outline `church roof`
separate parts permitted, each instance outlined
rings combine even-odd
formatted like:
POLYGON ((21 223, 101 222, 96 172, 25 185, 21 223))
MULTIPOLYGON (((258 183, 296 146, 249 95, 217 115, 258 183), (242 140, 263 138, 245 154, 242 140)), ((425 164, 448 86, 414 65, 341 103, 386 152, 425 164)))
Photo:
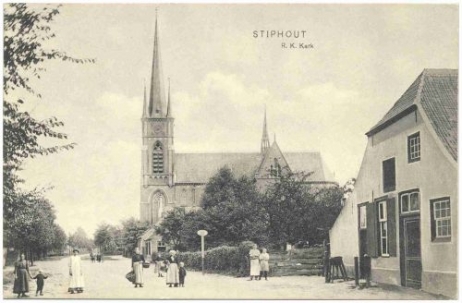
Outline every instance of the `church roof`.
MULTIPOLYGON (((174 170, 176 183, 205 183, 218 172, 220 168, 227 166, 232 170, 236 177, 248 176, 253 178, 263 159, 262 153, 179 153, 175 155, 175 165, 174 170)), ((289 152, 283 154, 288 164, 292 171, 297 172, 303 171, 314 173, 306 180, 314 182, 334 181, 332 174, 327 169, 323 161, 319 152, 289 152)))
POLYGON ((427 116, 431 127, 435 132, 438 138, 453 159, 457 161, 457 138, 458 116, 458 69, 425 69, 414 82, 398 100, 382 119, 366 134, 369 136, 378 132, 394 122, 409 111, 419 108, 424 115, 427 116))

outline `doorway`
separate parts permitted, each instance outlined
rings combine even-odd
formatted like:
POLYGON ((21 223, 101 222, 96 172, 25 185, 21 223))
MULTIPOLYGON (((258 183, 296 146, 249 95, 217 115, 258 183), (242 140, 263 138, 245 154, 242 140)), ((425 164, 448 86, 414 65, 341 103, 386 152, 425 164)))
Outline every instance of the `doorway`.
POLYGON ((401 256, 400 260, 401 274, 401 284, 404 286, 420 289, 421 287, 422 273, 421 250, 421 242, 420 219, 419 217, 405 217, 401 219, 400 230, 400 248, 401 256))

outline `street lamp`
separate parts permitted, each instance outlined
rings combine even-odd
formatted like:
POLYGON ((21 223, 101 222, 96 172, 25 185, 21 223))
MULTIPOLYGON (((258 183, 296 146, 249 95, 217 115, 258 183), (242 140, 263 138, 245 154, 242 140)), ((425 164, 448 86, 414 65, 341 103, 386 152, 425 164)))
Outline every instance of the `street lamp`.
POLYGON ((205 245, 205 236, 209 233, 205 230, 200 230, 196 233, 201 237, 201 250, 202 268, 202 272, 203 276, 205 274, 204 269, 204 261, 205 253, 204 249, 205 245))

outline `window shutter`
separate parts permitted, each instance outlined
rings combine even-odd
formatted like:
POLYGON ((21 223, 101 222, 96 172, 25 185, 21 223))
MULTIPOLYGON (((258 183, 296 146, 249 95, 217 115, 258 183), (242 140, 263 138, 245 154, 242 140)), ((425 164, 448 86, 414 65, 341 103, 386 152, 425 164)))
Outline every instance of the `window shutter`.
POLYGON ((434 241, 436 237, 436 223, 434 219, 434 202, 430 201, 430 213, 431 231, 431 237, 432 241, 434 241))
POLYGON ((366 208, 367 214, 367 254, 371 257, 377 257, 378 255, 378 250, 377 252, 378 247, 377 236, 377 224, 376 219, 377 221, 376 207, 375 203, 368 203, 366 208))
POLYGON ((396 233, 397 229, 396 218, 396 198, 394 197, 387 200, 387 215, 388 239, 389 251, 389 255, 393 257, 397 256, 397 240, 396 233))

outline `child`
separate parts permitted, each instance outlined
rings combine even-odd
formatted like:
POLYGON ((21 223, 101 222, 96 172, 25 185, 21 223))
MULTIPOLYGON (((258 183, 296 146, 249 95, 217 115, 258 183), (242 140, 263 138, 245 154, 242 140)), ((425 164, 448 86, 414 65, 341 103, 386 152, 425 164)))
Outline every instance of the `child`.
POLYGON ((41 270, 39 270, 38 273, 33 279, 37 279, 36 284, 37 282, 37 286, 36 295, 37 296, 39 292, 42 297, 43 295, 44 279, 47 279, 48 277, 43 275, 41 270))
POLYGON ((184 262, 180 262, 179 273, 179 285, 180 287, 184 287, 184 282, 186 274, 186 271, 184 267, 184 262))

